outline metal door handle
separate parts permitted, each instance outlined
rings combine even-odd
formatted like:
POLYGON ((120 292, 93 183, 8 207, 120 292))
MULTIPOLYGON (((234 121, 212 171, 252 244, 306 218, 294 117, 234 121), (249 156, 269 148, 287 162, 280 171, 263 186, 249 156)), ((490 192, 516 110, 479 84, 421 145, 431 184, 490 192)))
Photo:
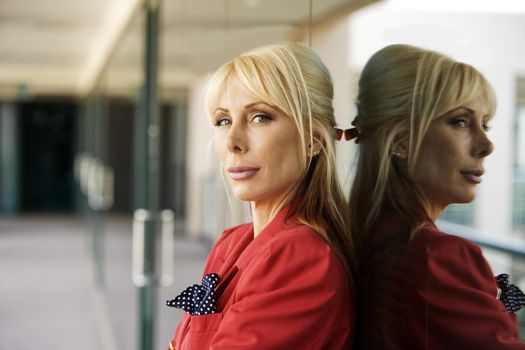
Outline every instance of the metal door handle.
POLYGON ((136 209, 133 216, 132 235, 132 280, 136 286, 141 287, 151 285, 153 277, 146 275, 145 270, 144 252, 145 248, 145 225, 146 221, 151 220, 151 213, 144 209, 136 209))
POLYGON ((164 286, 168 286, 172 284, 173 280, 173 258, 174 236, 174 214, 172 210, 166 209, 161 212, 162 231, 161 250, 161 284, 164 286))
POLYGON ((145 224, 149 221, 158 221, 160 218, 161 227, 160 256, 161 262, 160 281, 163 286, 168 286, 172 284, 173 280, 173 273, 174 221, 174 214, 172 210, 167 209, 162 211, 159 216, 158 212, 149 211, 144 209, 137 209, 134 213, 133 217, 132 234, 132 279, 135 285, 141 287, 151 285, 158 275, 154 276, 146 273, 145 268, 144 254, 145 246, 145 224))

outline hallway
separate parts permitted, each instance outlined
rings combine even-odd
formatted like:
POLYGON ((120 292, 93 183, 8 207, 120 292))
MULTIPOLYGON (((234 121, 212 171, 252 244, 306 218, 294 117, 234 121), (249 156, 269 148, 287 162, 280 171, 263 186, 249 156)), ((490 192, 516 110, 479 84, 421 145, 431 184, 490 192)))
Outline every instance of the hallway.
MULTIPOLYGON (((0 287, 0 350, 51 349, 101 350, 136 349, 137 293, 131 281, 131 225, 128 217, 112 217, 105 222, 106 227, 104 272, 106 277, 106 286, 102 289, 95 287, 93 269, 90 256, 91 238, 82 219, 74 216, 22 216, 0 218, 0 275, 3 281, 0 287)), ((175 241, 175 258, 174 271, 176 280, 173 286, 159 289, 157 343, 157 348, 164 349, 176 323, 182 313, 177 310, 165 307, 165 301, 189 284, 198 282, 209 247, 204 244, 177 237, 175 241)))

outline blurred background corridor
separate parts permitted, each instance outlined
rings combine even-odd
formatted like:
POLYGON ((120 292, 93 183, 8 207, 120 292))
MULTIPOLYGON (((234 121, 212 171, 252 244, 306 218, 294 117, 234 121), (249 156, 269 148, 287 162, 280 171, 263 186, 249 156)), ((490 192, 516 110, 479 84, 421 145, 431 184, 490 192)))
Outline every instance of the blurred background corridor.
MULTIPOLYGON (((478 67, 494 86, 499 104, 490 133, 496 150, 486 163, 486 172, 475 203, 448 207, 439 224, 447 231, 470 238, 481 245, 495 273, 510 272, 514 283, 525 289, 525 45, 521 36, 525 31, 525 5, 523 1, 426 0, 93 0, 86 2, 59 0, 0 0, 0 350, 50 349, 105 350, 128 349, 165 349, 183 312, 166 307, 164 302, 189 284, 198 283, 208 250, 224 228, 250 220, 249 209, 229 196, 221 179, 218 162, 211 148, 211 131, 203 105, 203 89, 210 72, 231 57, 258 46, 292 40, 307 43, 317 51, 330 69, 334 81, 336 118, 341 128, 348 128, 355 115, 353 102, 358 77, 365 62, 375 51, 390 43, 407 43, 439 51, 478 67)), ((338 143, 338 172, 348 193, 351 184, 355 143, 338 143)), ((525 317, 521 316, 522 333, 525 338, 525 317)))

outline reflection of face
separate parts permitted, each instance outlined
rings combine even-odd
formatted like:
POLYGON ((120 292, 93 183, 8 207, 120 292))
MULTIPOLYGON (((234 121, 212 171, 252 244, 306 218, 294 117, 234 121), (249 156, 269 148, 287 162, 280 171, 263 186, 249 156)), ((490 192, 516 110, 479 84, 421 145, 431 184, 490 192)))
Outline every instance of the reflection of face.
POLYGON ((279 110, 251 96, 235 77, 234 77, 221 96, 212 119, 216 130, 214 142, 216 152, 226 172, 234 194, 238 199, 258 203, 275 204, 281 199, 297 184, 303 173, 304 163, 301 156, 300 136, 292 119, 279 110))
POLYGON ((434 219, 442 212, 447 205, 454 203, 464 203, 472 201, 475 196, 475 186, 481 182, 484 158, 492 152, 493 146, 486 133, 488 120, 487 107, 480 96, 468 103, 451 111, 431 122, 429 129, 423 139, 415 170, 411 177, 430 207, 434 219))

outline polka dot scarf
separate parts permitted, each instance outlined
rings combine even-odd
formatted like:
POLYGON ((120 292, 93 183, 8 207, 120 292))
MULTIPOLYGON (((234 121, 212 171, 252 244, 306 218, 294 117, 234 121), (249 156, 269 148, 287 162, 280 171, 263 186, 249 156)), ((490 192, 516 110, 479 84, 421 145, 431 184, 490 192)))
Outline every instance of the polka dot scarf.
POLYGON ((167 301, 167 306, 182 309, 194 316, 212 314, 216 312, 216 300, 215 289, 220 280, 219 274, 211 273, 204 276, 202 280, 202 285, 196 284, 188 287, 183 292, 173 299, 167 301))
POLYGON ((514 314, 518 312, 525 304, 525 296, 523 292, 516 286, 512 284, 509 284, 509 274, 501 274, 495 277, 499 288, 498 294, 498 298, 503 302, 508 312, 514 314))

